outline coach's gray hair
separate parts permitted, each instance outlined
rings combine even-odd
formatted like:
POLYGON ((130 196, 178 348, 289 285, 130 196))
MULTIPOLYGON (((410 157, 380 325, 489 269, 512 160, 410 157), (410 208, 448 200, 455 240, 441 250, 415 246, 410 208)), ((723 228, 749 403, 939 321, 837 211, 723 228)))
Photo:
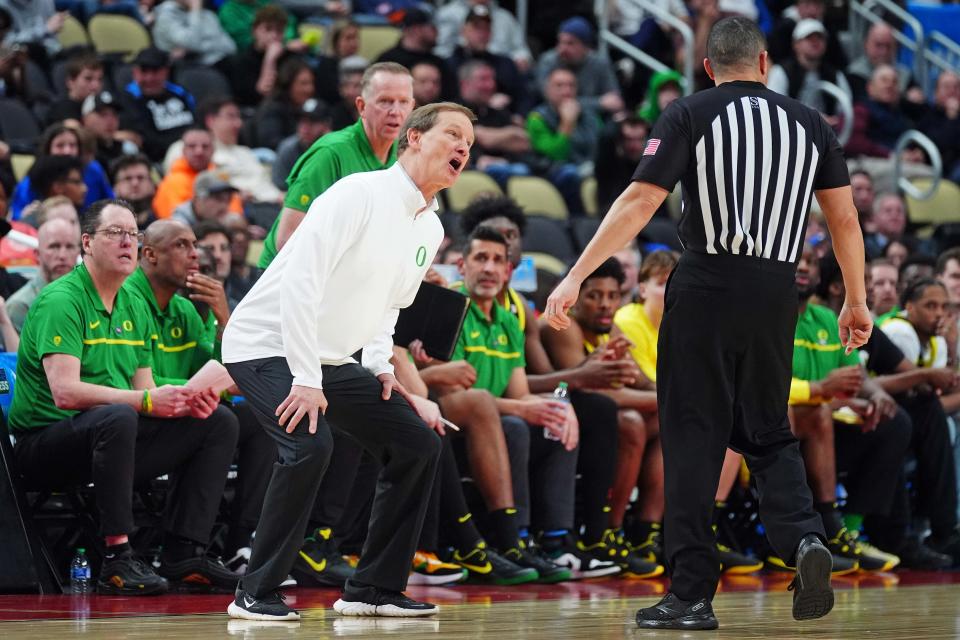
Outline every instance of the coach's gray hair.
POLYGON ((728 70, 746 67, 751 68, 755 66, 760 53, 766 49, 766 39, 754 21, 742 16, 734 16, 721 19, 715 23, 710 32, 707 43, 707 57, 715 72, 723 73, 728 70))

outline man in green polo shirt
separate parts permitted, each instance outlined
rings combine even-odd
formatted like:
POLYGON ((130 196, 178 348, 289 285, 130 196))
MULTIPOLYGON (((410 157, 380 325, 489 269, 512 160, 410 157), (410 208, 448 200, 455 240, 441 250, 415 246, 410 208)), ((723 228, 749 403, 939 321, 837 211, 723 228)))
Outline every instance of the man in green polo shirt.
POLYGON ((18 355, 17 377, 8 425, 16 437, 15 461, 28 487, 53 489, 94 482, 101 531, 107 546, 97 586, 99 593, 138 595, 164 593, 169 582, 133 555, 127 537, 134 527, 132 506, 133 486, 169 472, 173 480, 165 516, 160 575, 198 587, 232 588, 238 579, 217 560, 202 554, 215 520, 237 438, 237 419, 217 409, 217 396, 210 390, 198 393, 176 385, 156 386, 151 369, 152 318, 143 301, 121 286, 135 268, 139 235, 134 214, 121 201, 101 200, 88 208, 82 228, 83 263, 42 290, 27 315, 18 355))
MULTIPOLYGON (((222 283, 199 272, 199 257, 195 232, 183 222, 162 219, 151 224, 145 231, 139 267, 130 275, 123 287, 144 301, 152 316, 151 340, 154 377, 158 384, 182 385, 211 359, 219 359, 221 333, 231 315, 222 283), (208 319, 203 319, 194 301, 207 306, 208 319), (192 300, 177 292, 186 291, 192 300)), ((251 535, 256 528, 273 465, 277 458, 276 445, 259 424, 249 405, 244 403, 234 406, 222 405, 217 411, 232 411, 239 422, 237 457, 238 476, 231 511, 229 530, 223 545, 224 557, 230 557, 229 566, 239 571, 245 566, 249 557, 251 535)))
MULTIPOLYGON (((355 99, 360 118, 354 125, 322 136, 298 159, 287 179, 288 191, 280 214, 266 237, 258 267, 267 268, 304 218, 312 202, 340 179, 351 174, 389 168, 396 160, 396 141, 402 125, 414 108, 412 78, 408 70, 398 63, 375 63, 367 68, 361 81, 361 94, 355 99)), ((337 547, 333 531, 345 509, 363 452, 356 443, 335 430, 333 436, 336 451, 319 489, 309 524, 309 534, 292 572, 302 586, 342 586, 353 573, 337 547)))
POLYGON ((395 142, 403 123, 414 108, 412 78, 408 70, 400 64, 386 62, 373 64, 364 72, 361 84, 361 94, 355 101, 361 118, 351 126, 325 135, 315 142, 295 163, 287 180, 288 189, 281 212, 267 235, 259 262, 259 267, 266 269, 299 225, 314 200, 340 179, 351 174, 389 168, 396 160, 395 142))
MULTIPOLYGON (((863 375, 857 352, 846 354, 840 339, 836 314, 829 308, 809 302, 819 283, 819 263, 812 245, 805 245, 795 277, 799 300, 798 320, 795 333, 789 415, 792 430, 799 440, 816 511, 821 514, 834 558, 833 572, 888 570, 900 562, 896 557, 860 543, 857 538, 864 515, 887 515, 892 505, 899 476, 890 470, 900 468, 910 441, 911 427, 909 419, 877 384, 863 375), (835 506, 837 468, 849 471, 845 483, 848 494, 845 518, 841 517, 835 506), (834 428, 833 410, 844 406, 845 413, 853 424, 839 424, 834 428)), ((782 559, 770 558, 772 564, 782 566, 782 559)))
MULTIPOLYGON (((496 301, 507 280, 509 271, 507 241, 501 233, 489 227, 479 225, 469 236, 464 246, 461 268, 463 283, 460 290, 472 299, 452 360, 466 360, 476 371, 475 388, 486 389, 494 396, 504 424, 519 522, 522 533, 531 523, 536 525, 535 530, 550 533, 571 531, 574 525, 574 485, 576 473, 576 451, 579 441, 579 426, 570 405, 537 396, 530 392, 526 371, 524 336, 516 317, 496 301), (538 522, 531 522, 531 509, 538 517, 538 522), (557 438, 552 440, 545 431, 557 438)), ((574 579, 610 575, 621 571, 617 565, 566 548, 551 559, 569 569, 574 579)))

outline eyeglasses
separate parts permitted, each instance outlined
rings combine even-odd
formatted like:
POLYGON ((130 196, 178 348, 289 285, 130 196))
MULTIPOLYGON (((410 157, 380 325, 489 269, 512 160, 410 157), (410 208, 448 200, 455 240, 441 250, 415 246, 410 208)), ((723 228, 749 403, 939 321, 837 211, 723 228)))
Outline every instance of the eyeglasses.
POLYGON ((132 241, 141 242, 143 239, 143 233, 138 231, 132 231, 118 227, 106 227, 108 228, 97 229, 94 233, 103 235, 112 242, 117 243, 129 238, 132 241))

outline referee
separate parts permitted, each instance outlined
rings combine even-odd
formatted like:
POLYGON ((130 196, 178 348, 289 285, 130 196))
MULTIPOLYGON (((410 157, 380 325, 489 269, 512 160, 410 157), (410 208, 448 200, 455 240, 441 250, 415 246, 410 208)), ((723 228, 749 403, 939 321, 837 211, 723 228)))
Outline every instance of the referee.
POLYGON ((716 87, 673 102, 658 119, 630 185, 614 204, 590 245, 547 302, 548 319, 556 330, 570 325, 565 311, 575 303, 583 279, 643 228, 679 179, 685 207, 679 230, 685 251, 668 284, 658 347, 658 399, 665 472, 665 552, 672 571, 671 591, 656 605, 636 612, 641 628, 713 629, 719 626, 711 608, 720 570, 711 523, 711 513, 726 446, 743 454, 759 486, 761 517, 774 550, 798 569, 791 585, 795 620, 825 616, 834 605, 830 579, 832 561, 820 517, 814 511, 798 445, 787 423, 787 405, 797 304, 794 277, 812 192, 826 215, 846 288, 846 300, 838 319, 841 339, 848 351, 866 343, 873 325, 865 301, 863 244, 844 159, 835 135, 816 111, 764 87, 770 64, 763 35, 750 19, 734 17, 718 21, 709 34, 704 68, 716 87))

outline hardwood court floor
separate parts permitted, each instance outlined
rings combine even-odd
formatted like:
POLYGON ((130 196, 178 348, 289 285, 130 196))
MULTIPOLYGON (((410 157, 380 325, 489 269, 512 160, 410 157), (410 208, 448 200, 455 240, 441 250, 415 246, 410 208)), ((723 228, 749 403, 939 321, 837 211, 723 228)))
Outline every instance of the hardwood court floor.
POLYGON ((77 637, 117 640, 181 638, 247 640, 273 640, 387 637, 401 639, 454 640, 493 638, 500 640, 580 640, 712 638, 842 639, 865 638, 883 640, 960 638, 960 573, 923 574, 907 573, 836 578, 837 606, 827 619, 796 624, 790 616, 791 595, 785 591, 790 577, 773 576, 725 578, 714 604, 721 624, 720 631, 687 633, 638 631, 632 619, 637 607, 654 603, 666 586, 666 582, 613 580, 524 588, 463 586, 452 588, 410 588, 411 595, 439 603, 442 611, 437 618, 415 620, 342 618, 328 608, 338 594, 333 590, 292 590, 288 601, 301 610, 304 619, 298 623, 257 623, 229 620, 223 612, 230 596, 170 595, 158 598, 39 596, 0 596, 0 639, 55 639, 77 637))

